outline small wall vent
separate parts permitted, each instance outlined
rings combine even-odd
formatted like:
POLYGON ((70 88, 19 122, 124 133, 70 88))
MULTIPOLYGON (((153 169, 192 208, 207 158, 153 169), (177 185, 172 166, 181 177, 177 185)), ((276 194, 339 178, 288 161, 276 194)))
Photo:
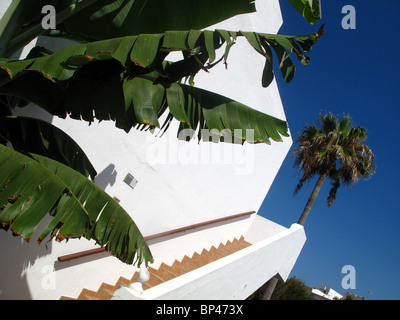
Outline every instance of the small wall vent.
POLYGON ((138 181, 129 173, 125 176, 125 177, 123 181, 131 187, 132 189, 135 188, 136 185, 138 181))

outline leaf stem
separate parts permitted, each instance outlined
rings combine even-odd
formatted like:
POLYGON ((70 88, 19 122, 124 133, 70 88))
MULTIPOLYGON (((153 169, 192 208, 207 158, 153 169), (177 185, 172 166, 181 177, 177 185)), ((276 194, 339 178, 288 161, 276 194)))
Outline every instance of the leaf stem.
POLYGON ((3 57, 7 48, 7 44, 11 35, 17 20, 21 12, 21 0, 12 1, 10 5, 0 20, 0 57, 3 57))
MULTIPOLYGON (((10 56, 19 49, 27 44, 35 38, 40 35, 46 31, 41 24, 38 24, 26 30, 19 35, 9 40, 8 44, 3 50, 6 52, 0 52, 1 54, 0 56, 4 56, 8 57, 10 56)), ((68 7, 57 14, 56 17, 57 24, 61 23, 68 18, 82 10, 93 3, 97 0, 82 0, 77 3, 69 5, 68 7)))

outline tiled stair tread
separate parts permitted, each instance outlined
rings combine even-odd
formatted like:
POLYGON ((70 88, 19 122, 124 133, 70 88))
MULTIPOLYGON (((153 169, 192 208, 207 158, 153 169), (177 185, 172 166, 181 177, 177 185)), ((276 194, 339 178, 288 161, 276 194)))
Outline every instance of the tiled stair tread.
POLYGON ((83 289, 78 297, 78 300, 91 300, 95 299, 94 296, 95 296, 97 292, 86 289, 83 289))
MULTIPOLYGON (((196 252, 190 257, 186 256, 180 261, 176 261, 170 266, 162 263, 158 269, 156 269, 149 267, 150 277, 149 281, 143 284, 143 290, 153 287, 205 265, 242 249, 251 245, 250 243, 246 242, 242 236, 239 240, 227 241, 225 244, 221 243, 218 248, 212 247, 208 250, 204 249, 200 254, 196 252)), ((116 284, 112 285, 105 283, 102 284, 97 291, 83 289, 77 298, 62 296, 59 300, 110 300, 116 290, 120 285, 129 286, 129 284, 136 281, 137 272, 136 271, 131 279, 120 277, 116 284)))
POLYGON ((110 300, 115 290, 115 286, 104 283, 102 283, 102 284, 97 292, 95 296, 97 300, 110 300))
POLYGON ((172 274, 176 277, 183 275, 185 273, 186 273, 184 269, 183 269, 178 265, 174 263, 172 266, 169 266, 163 263, 162 263, 160 267, 161 270, 161 268, 165 270, 166 270, 172 274))

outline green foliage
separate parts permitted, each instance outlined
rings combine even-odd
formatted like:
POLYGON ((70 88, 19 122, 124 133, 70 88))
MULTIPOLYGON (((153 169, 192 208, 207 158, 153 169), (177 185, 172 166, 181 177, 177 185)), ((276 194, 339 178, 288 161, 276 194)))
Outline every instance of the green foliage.
POLYGON ((304 183, 316 176, 326 175, 333 182, 329 194, 327 203, 330 207, 336 198, 337 191, 341 184, 350 185, 354 184, 361 178, 366 179, 370 178, 374 173, 375 166, 374 155, 371 149, 364 143, 367 138, 367 132, 365 128, 361 127, 352 127, 351 118, 346 115, 340 119, 330 113, 328 114, 321 114, 317 123, 305 127, 297 139, 299 145, 292 154, 296 156, 295 163, 303 173, 299 183, 296 187, 295 193, 301 189, 304 183))
POLYGON ((311 295, 311 291, 309 287, 307 287, 303 281, 295 277, 291 277, 285 282, 279 280, 274 292, 271 297, 271 300, 310 300, 312 299, 311 295))
POLYGON ((139 230, 131 218, 116 202, 94 183, 76 171, 52 159, 33 154, 29 157, 0 144, 0 187, 0 216, 1 228, 11 229, 14 234, 20 236, 29 242, 33 234, 37 229, 45 216, 50 212, 53 217, 52 221, 42 229, 37 241, 41 242, 48 236, 55 238, 59 241, 70 238, 78 238, 84 236, 89 239, 93 239, 111 253, 126 263, 136 263, 141 264, 144 259, 146 265, 153 260, 151 253, 139 230))
POLYGON ((0 21, 0 32, 4 28, 6 32, 2 32, 0 36, 0 56, 9 56, 19 48, 27 44, 37 36, 41 34, 86 42, 147 33, 162 33, 168 30, 180 30, 201 29, 217 23, 236 15, 255 12, 255 3, 251 0, 204 0, 200 2, 196 0, 155 0, 151 1, 143 0, 39 0, 32 1, 20 0, 13 0, 12 4, 6 14, 2 24, 0 21), (57 13, 57 29, 47 31, 40 27, 43 16, 40 9, 45 5, 53 5, 57 13))
MULTIPOLYGON (((312 300, 311 289, 307 287, 303 281, 295 277, 291 277, 285 282, 280 279, 279 280, 271 297, 271 300, 312 300)), ((262 297, 269 283, 267 282, 249 297, 248 300, 262 300, 262 297)))
POLYGON ((86 155, 80 147, 74 140, 61 130, 47 122, 39 119, 13 116, 7 116, 5 117, 0 117, 0 135, 4 140, 4 144, 7 142, 11 143, 14 149, 24 154, 34 153, 42 155, 58 161, 72 168, 87 177, 90 176, 93 180, 97 173, 95 169, 86 155))
POLYGON ((311 24, 313 24, 321 19, 321 5, 320 0, 289 0, 290 2, 297 11, 311 24))
MULTIPOLYGON (((68 113, 73 118, 91 122, 96 120, 114 120, 117 126, 128 132, 131 128, 140 125, 147 125, 151 127, 160 127, 158 120, 169 106, 169 115, 180 121, 186 127, 194 129, 200 127, 206 129, 240 129, 255 128, 256 142, 281 141, 280 135, 288 136, 285 122, 259 112, 242 104, 203 90, 186 86, 180 82, 185 78, 193 79, 197 72, 213 68, 217 48, 226 45, 223 57, 219 61, 226 60, 233 43, 237 37, 244 36, 256 51, 266 57, 262 82, 263 86, 268 86, 274 77, 272 65, 273 56, 270 47, 276 52, 283 77, 288 82, 294 77, 295 67, 289 56, 292 51, 303 64, 309 64, 309 59, 302 50, 308 52, 323 33, 322 27, 319 33, 298 37, 264 34, 249 32, 244 33, 223 30, 211 31, 169 31, 164 34, 146 34, 69 46, 53 54, 48 54, 19 61, 4 58, 0 63, 0 94, 16 96, 35 103, 54 115, 65 117, 68 113), (165 60, 168 53, 173 51, 181 51, 185 59, 173 63, 165 60), (189 117, 196 115, 196 119, 189 117)), ((240 138, 246 140, 244 133, 240 138)))

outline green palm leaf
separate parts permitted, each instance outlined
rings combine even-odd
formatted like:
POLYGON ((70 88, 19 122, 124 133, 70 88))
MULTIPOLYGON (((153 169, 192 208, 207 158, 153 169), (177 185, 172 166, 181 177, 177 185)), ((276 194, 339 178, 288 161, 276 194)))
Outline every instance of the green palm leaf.
POLYGON ((296 186, 295 193, 299 191, 305 182, 310 180, 315 176, 327 176, 332 182, 332 187, 328 199, 328 206, 331 206, 336 197, 337 191, 341 184, 352 185, 362 178, 367 179, 371 177, 374 173, 375 166, 374 161, 374 155, 370 148, 364 143, 367 138, 367 133, 365 128, 361 127, 351 127, 351 117, 345 116, 340 120, 329 112, 328 114, 321 114, 318 120, 320 126, 314 125, 310 125, 305 127, 297 139, 299 147, 295 149, 293 153, 296 157, 295 161, 295 165, 299 167, 303 174, 298 185, 296 186))
POLYGON ((285 59, 290 61, 290 54, 294 53, 302 64, 308 64, 310 59, 305 55, 324 33, 323 25, 317 33, 303 36, 292 36, 268 34, 251 32, 236 32, 223 30, 209 31, 200 31, 196 30, 186 31, 168 31, 163 34, 145 34, 111 39, 84 44, 69 46, 52 55, 48 55, 19 61, 8 59, 0 59, 0 66, 3 70, 0 79, 0 84, 5 84, 25 71, 36 71, 51 80, 61 81, 70 79, 78 69, 90 63, 112 59, 118 61, 125 70, 127 76, 135 76, 135 72, 146 73, 156 71, 163 77, 175 81, 196 73, 200 70, 209 68, 211 63, 215 60, 215 50, 226 44, 224 58, 227 59, 229 50, 237 37, 244 36, 256 51, 266 57, 266 63, 272 64, 272 53, 268 47, 272 47, 278 56, 280 69, 285 59), (182 51, 186 59, 175 63, 166 65, 162 64, 168 53, 174 51, 182 51), (188 70, 182 67, 192 66, 188 70), (286 55, 281 54, 286 51, 286 55))
POLYGON ((239 14, 255 12, 255 4, 253 0, 202 0, 201 2, 194 0, 174 0, 164 1, 160 0, 156 1, 138 0, 115 0, 110 2, 109 0, 99 0, 76 14, 65 20, 57 28, 64 35, 71 37, 83 37, 87 40, 92 41, 106 39, 128 35, 136 35, 144 33, 162 33, 168 30, 178 30, 201 29, 239 14), (82 32, 82 22, 87 27, 82 32), (88 24, 88 16, 90 16, 90 20, 88 24))
POLYGON ((86 177, 90 176, 93 180, 97 173, 90 161, 78 144, 69 136, 64 132, 51 124, 45 121, 38 119, 23 117, 9 116, 7 117, 0 117, 0 136, 6 141, 10 142, 15 150, 25 154, 32 153, 48 157, 64 164, 79 172, 86 177))
POLYGON ((67 0, 60 1, 56 0, 37 0, 33 1, 19 0, 13 0, 12 4, 0 23, 0 57, 5 51, 7 56, 29 42, 37 36, 44 33, 50 36, 62 37, 85 42, 146 33, 162 33, 168 30, 180 30, 201 29, 217 23, 236 15, 255 12, 255 5, 253 0, 204 0, 200 2, 196 0, 172 0, 168 1, 160 0, 67 0), (53 5, 57 14, 56 20, 57 24, 56 30, 45 31, 41 26, 41 22, 44 16, 40 10, 46 5, 53 5))
MULTIPOLYGON (((291 68, 287 64, 290 60, 288 51, 293 52, 304 65, 310 62, 301 48, 306 45, 311 47, 324 32, 321 28, 319 33, 301 37, 271 35, 267 34, 234 32, 225 30, 209 31, 169 31, 163 34, 148 34, 120 38, 70 46, 54 54, 18 61, 5 59, 0 62, 0 94, 13 95, 34 102, 52 114, 64 117, 68 114, 73 118, 89 121, 100 120, 115 120, 118 127, 128 131, 140 123, 159 128, 158 118, 165 112, 167 105, 174 117, 192 128, 196 126, 198 122, 188 121, 174 100, 188 94, 189 89, 176 83, 187 77, 193 78, 200 70, 207 70, 220 61, 226 58, 236 38, 244 35, 251 46, 266 58, 262 82, 266 87, 273 79, 271 46, 276 53, 285 81, 290 81, 294 73, 294 64, 290 62, 291 68), (184 58, 174 63, 164 60, 170 51, 182 51, 184 58), (223 57, 214 63, 217 49, 226 44, 223 57), (186 88, 178 95, 178 88, 186 88)), ((270 116, 260 117, 258 112, 241 104, 227 99, 223 103, 220 97, 204 90, 192 89, 191 94, 198 101, 195 105, 201 112, 200 118, 207 116, 205 123, 210 130, 211 123, 219 128, 238 129, 255 129, 258 142, 269 142, 268 137, 279 141, 280 137, 276 133, 286 134, 287 128, 282 128, 282 122, 272 121, 270 116), (245 121, 232 121, 228 123, 228 112, 245 115, 245 121), (222 104, 225 108, 223 120, 221 116, 222 104)))
POLYGON ((320 0, 289 0, 290 2, 293 6, 310 24, 314 24, 316 22, 321 19, 321 4, 320 0))
POLYGON ((45 216, 50 213, 54 216, 50 223, 41 230, 38 239, 39 243, 49 236, 60 241, 64 239, 84 237, 95 240, 117 258, 127 263, 136 263, 140 265, 143 261, 147 264, 153 260, 146 243, 137 227, 129 215, 101 189, 85 177, 72 169, 54 160, 34 154, 35 160, 0 144, 0 165, 2 169, 0 173, 0 220, 2 228, 9 229, 14 233, 29 241, 45 216))
MULTIPOLYGON (((240 140, 252 143, 257 143, 261 142, 270 144, 270 138, 275 141, 282 141, 281 136, 289 137, 287 122, 268 115, 235 101, 220 95, 193 87, 181 84, 173 84, 165 90, 168 91, 166 95, 167 103, 170 107, 170 114, 182 123, 181 128, 187 128, 199 131, 198 137, 201 138, 201 129, 216 130, 220 133, 230 134, 233 139, 228 139, 229 142, 240 140), (246 129, 254 129, 254 137, 248 137, 246 134, 246 129)), ((225 137, 221 137, 221 141, 226 141, 225 137)))

